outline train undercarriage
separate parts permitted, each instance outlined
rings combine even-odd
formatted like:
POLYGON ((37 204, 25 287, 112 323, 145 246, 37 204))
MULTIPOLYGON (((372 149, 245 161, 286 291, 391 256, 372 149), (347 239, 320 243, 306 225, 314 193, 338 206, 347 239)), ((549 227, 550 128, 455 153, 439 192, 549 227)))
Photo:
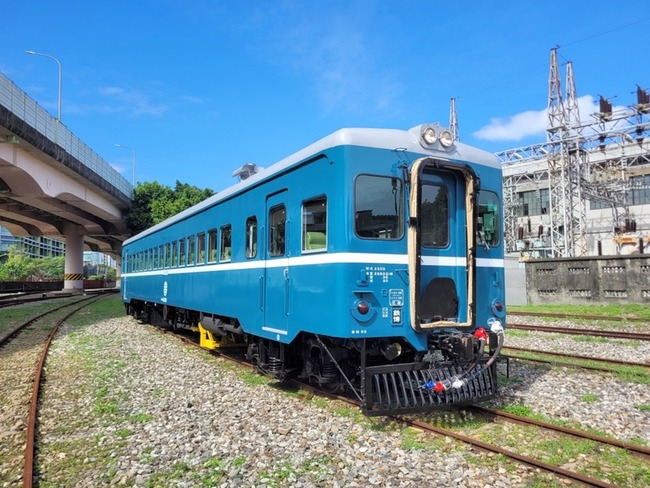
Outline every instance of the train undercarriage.
POLYGON ((144 322, 163 327, 192 330, 201 333, 201 346, 211 349, 227 344, 244 347, 246 359, 262 371, 282 381, 291 378, 317 385, 325 391, 349 396, 359 401, 364 412, 369 415, 381 415, 429 411, 476 403, 493 397, 497 393, 496 362, 501 343, 498 333, 481 329, 473 333, 452 332, 429 335, 429 350, 424 353, 413 350, 407 342, 399 338, 367 339, 343 339, 302 333, 290 345, 245 333, 237 320, 158 304, 134 301, 126 305, 127 313, 144 322))

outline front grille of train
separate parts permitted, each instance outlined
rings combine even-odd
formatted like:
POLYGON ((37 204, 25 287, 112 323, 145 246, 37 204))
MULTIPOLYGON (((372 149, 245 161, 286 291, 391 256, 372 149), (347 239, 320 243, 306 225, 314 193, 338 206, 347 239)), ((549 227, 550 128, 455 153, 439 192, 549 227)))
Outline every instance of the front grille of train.
POLYGON ((469 404, 486 400, 495 396, 497 391, 496 370, 496 364, 493 364, 479 375, 460 388, 450 388, 441 393, 436 393, 422 386, 431 381, 435 382, 461 375, 464 371, 462 367, 452 365, 430 369, 429 363, 412 363, 399 365, 367 367, 365 378, 365 402, 364 409, 368 415, 379 415, 422 412, 469 404))

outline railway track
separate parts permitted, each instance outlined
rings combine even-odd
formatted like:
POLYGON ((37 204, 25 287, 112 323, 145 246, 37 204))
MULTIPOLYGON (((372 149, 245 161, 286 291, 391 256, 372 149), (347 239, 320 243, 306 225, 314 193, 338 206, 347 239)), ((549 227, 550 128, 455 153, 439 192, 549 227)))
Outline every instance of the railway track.
POLYGON ((649 322, 649 320, 645 318, 635 317, 607 316, 588 314, 551 313, 549 312, 535 312, 513 311, 508 310, 507 315, 510 316, 527 316, 531 317, 554 318, 576 319, 581 320, 592 320, 613 321, 618 322, 622 321, 627 322, 649 322))
MULTIPOLYGON (((501 455, 513 461, 557 476, 566 482, 586 486, 609 488, 617 486, 608 482, 591 477, 579 472, 545 462, 530 456, 523 455, 493 443, 488 443, 471 436, 462 434, 454 430, 440 427, 418 419, 413 416, 396 415, 388 417, 399 423, 438 435, 449 437, 470 445, 482 451, 501 455)), ((599 443, 603 445, 624 450, 650 461, 650 448, 640 446, 609 438, 521 416, 498 410, 475 406, 467 409, 493 421, 499 420, 522 425, 541 428, 559 435, 566 435, 599 443)), ((311 385, 292 380, 287 383, 303 392, 302 397, 317 395, 340 401, 359 408, 360 404, 357 400, 323 391, 311 385)), ((222 350, 220 351, 209 351, 213 354, 248 368, 253 368, 251 364, 222 350)), ((185 343, 191 346, 200 347, 194 340, 185 336, 176 335, 185 343)))
MULTIPOLYGON (((570 360, 600 363, 606 365, 610 365, 614 367, 618 366, 650 368, 650 363, 624 361, 613 359, 609 359, 571 354, 546 351, 542 350, 525 348, 510 346, 504 346, 503 351, 509 351, 507 350, 518 352, 536 354, 570 360)), ((584 367, 587 369, 593 369, 601 371, 615 371, 612 367, 608 368, 604 366, 602 367, 595 366, 591 367, 573 363, 562 363, 562 365, 584 367)), ((504 353, 509 358, 529 360, 527 357, 519 356, 515 356, 504 353)), ((547 362, 556 363, 558 362, 550 360, 547 362)))
POLYGON ((521 330, 563 334, 595 336, 609 338, 650 341, 650 333, 643 333, 605 330, 593 329, 575 328, 556 326, 544 326, 528 324, 513 323, 509 323, 507 327, 514 330, 521 330))
POLYGON ((0 395, 3 399, 0 427, 5 435, 0 453, 4 457, 15 461, 11 463, 12 469, 7 473, 2 473, 2 479, 13 485, 20 477, 20 470, 22 465, 23 487, 31 487, 34 479, 34 465, 36 426, 40 386, 45 362, 49 347, 61 324, 71 316, 100 298, 102 296, 83 297, 77 301, 60 306, 32 318, 14 327, 0 339, 0 395), (69 309, 63 316, 57 312, 69 309), (24 447, 22 458, 19 451, 24 447))

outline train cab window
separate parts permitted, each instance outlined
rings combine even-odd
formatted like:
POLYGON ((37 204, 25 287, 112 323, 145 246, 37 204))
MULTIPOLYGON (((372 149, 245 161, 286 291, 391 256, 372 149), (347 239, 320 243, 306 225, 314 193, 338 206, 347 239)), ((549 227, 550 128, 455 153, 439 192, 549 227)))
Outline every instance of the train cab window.
POLYGON ((195 263, 195 241, 194 236, 189 236, 187 239, 187 246, 188 256, 187 265, 192 267, 195 263))
POLYGON ((212 263, 216 262, 217 258, 217 229, 211 229, 208 233, 208 263, 212 263))
POLYGON ((254 217, 249 217, 246 221, 246 258, 255 258, 257 254, 257 218, 253 216, 254 217))
POLYGON ((401 180, 397 178, 366 175, 359 175, 355 183, 355 230, 357 235, 362 238, 383 239, 402 239, 404 231, 403 188, 401 180))
POLYGON ((477 221, 477 243, 489 246, 497 246, 500 241, 500 237, 499 230, 501 226, 500 221, 500 214, 499 199, 497 194, 490 191, 482 190, 479 194, 477 221))
POLYGON ((325 251, 327 247, 327 201, 324 196, 319 198, 303 202, 302 211, 302 252, 312 252, 325 251))
POLYGON ((280 205, 270 209, 269 214, 269 247, 268 251, 270 256, 275 257, 280 256, 284 256, 285 252, 286 226, 286 209, 284 205, 280 205))
POLYGON ((421 199, 420 219, 421 223, 421 243, 423 247, 434 248, 440 248, 449 246, 449 198, 448 189, 446 186, 434 184, 423 184, 422 188, 421 199))
POLYGON ((229 225, 221 227, 220 259, 220 262, 229 261, 232 259, 231 254, 232 250, 231 241, 231 227, 232 226, 229 225))
POLYGON ((197 236, 197 265, 200 265, 205 263, 205 233, 199 233, 197 236))
POLYGON ((178 242, 174 240, 171 244, 171 254, 172 252, 171 265, 173 267, 177 267, 178 265, 178 242))

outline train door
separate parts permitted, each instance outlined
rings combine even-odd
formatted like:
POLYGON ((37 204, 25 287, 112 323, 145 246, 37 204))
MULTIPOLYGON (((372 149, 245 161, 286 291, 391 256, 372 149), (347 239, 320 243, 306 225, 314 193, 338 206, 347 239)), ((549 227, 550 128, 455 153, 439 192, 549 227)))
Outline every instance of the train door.
POLYGON ((264 331, 276 334, 276 340, 281 340, 281 336, 287 335, 288 331, 290 278, 289 273, 289 222, 287 218, 288 212, 287 205, 288 193, 286 190, 267 197, 266 206, 266 216, 267 220, 266 231, 267 243, 265 265, 264 310, 264 331))
POLYGON ((409 207, 412 224, 409 230, 409 271, 412 326, 418 331, 435 328, 471 326, 474 320, 474 257, 471 251, 474 245, 473 228, 474 201, 473 196, 477 180, 467 168, 454 166, 432 158, 422 158, 414 163, 411 173, 411 194, 409 207))

